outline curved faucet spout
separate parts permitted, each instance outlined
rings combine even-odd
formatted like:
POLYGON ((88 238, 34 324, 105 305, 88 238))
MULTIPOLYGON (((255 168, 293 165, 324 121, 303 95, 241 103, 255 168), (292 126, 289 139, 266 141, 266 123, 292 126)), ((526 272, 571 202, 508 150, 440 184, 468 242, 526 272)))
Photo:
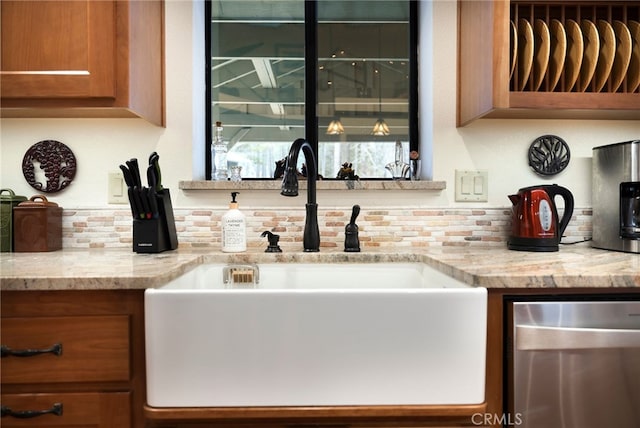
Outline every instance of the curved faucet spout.
POLYGON ((316 192, 317 164, 313 150, 310 144, 305 139, 299 138, 293 142, 286 160, 284 177, 283 177, 281 194, 284 196, 298 196, 298 180, 296 170, 299 152, 302 150, 305 158, 305 163, 307 170, 308 194, 308 199, 307 203, 312 204, 316 204, 316 192))
POLYGON ((298 156, 301 149, 304 155, 307 172, 307 197, 305 226, 303 240, 304 250, 308 252, 315 252, 319 251, 320 241, 320 237, 317 219, 316 185, 317 175, 317 162, 311 146, 306 140, 301 138, 294 141, 287 156, 284 175, 282 183, 281 194, 284 196, 298 196, 298 181, 296 169, 298 156))

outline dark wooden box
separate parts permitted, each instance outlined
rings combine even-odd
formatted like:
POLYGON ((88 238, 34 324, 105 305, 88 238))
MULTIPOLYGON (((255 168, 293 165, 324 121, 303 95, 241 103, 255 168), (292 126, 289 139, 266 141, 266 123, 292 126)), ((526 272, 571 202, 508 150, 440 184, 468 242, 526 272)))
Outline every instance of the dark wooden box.
POLYGON ((62 213, 63 209, 53 202, 49 202, 45 196, 41 195, 30 197, 30 200, 21 203, 14 208, 13 216, 14 226, 14 252, 46 252, 62 249, 62 213))

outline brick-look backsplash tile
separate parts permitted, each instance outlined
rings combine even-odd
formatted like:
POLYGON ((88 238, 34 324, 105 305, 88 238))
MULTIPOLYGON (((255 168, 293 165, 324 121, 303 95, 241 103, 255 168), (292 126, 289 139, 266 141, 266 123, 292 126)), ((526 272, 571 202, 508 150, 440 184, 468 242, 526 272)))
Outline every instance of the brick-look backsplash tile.
MULTIPOLYGON (((391 248, 396 247, 462 246, 485 245, 504 246, 508 237, 511 223, 511 210, 502 208, 436 208, 430 209, 394 208, 390 209, 362 209, 357 221, 361 247, 391 248)), ((130 211, 121 209, 72 209, 63 211, 63 248, 93 248, 130 247, 132 243, 132 223, 130 211)), ((265 229, 280 234, 280 243, 294 245, 301 242, 305 219, 304 208, 287 208, 285 212, 271 209, 255 210, 243 208, 247 221, 248 246, 254 248, 266 246, 265 238, 259 236, 265 229)), ((174 214, 180 247, 209 247, 219 250, 221 237, 220 222, 225 210, 191 209, 174 209, 174 214)), ((341 247, 344 243, 344 228, 350 221, 351 209, 324 209, 319 208, 318 217, 322 248, 341 247)), ((582 208, 576 209, 564 235, 574 241, 591 236, 592 222, 592 209, 582 208)))

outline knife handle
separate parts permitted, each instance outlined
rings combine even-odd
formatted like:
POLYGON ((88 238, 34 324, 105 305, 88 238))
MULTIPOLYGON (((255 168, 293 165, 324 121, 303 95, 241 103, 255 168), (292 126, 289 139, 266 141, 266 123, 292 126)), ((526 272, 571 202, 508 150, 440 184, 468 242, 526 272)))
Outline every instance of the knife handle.
POLYGON ((138 160, 135 158, 130 159, 132 160, 126 161, 127 166, 128 166, 131 173, 133 184, 134 182, 134 187, 137 186, 138 188, 142 188, 140 173, 139 171, 138 160))
POLYGON ((151 189, 155 191, 156 190, 157 180, 156 173, 154 165, 150 164, 147 168, 147 179, 150 190, 151 189))
POLYGON ((150 188, 148 193, 149 199, 150 208, 152 216, 152 218, 156 219, 159 218, 158 201, 157 202, 158 195, 155 190, 154 188, 150 188))
POLYGON ((128 187, 132 187, 135 185, 130 171, 128 168, 123 165, 119 165, 119 167, 122 171, 125 182, 126 183, 128 187))
POLYGON ((132 188, 130 187, 129 186, 127 190, 128 196, 131 212, 132 218, 137 218, 134 202, 132 195, 132 188))
POLYGON ((162 181, 161 172, 159 164, 159 155, 155 152, 149 157, 149 165, 153 167, 155 179, 155 183, 154 187, 156 191, 162 191, 162 181))
POLYGON ((135 218, 144 219, 145 217, 145 213, 141 197, 141 193, 138 187, 136 186, 129 189, 132 196, 131 196, 134 202, 136 214, 135 212, 135 218))
POLYGON ((152 211, 150 205, 150 193, 149 188, 143 187, 140 191, 140 195, 142 203, 144 213, 143 217, 147 219, 153 218, 152 217, 152 211))

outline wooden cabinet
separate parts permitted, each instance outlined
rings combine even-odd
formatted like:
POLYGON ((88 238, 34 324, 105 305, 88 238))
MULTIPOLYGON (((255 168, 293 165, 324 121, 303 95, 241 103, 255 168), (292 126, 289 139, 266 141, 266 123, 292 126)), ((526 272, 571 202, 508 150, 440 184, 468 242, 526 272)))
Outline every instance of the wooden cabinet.
POLYGON ((116 8, 115 2, 97 2, 83 1, 62 2, 8 1, 2 3, 2 97, 6 99, 71 98, 116 98, 115 73, 115 37, 106 37, 115 30, 116 8))
POLYGON ((164 125, 163 4, 162 0, 144 1, 113 0, 109 1, 76 0, 72 1, 21 1, 5 0, 0 3, 1 27, 1 87, 2 117, 142 117, 157 125, 164 125))
POLYGON ((2 427, 74 427, 83 428, 87 427, 104 428, 123 428, 132 427, 130 420, 131 416, 131 394, 127 392, 91 392, 87 393, 55 393, 33 394, 2 394, 3 415, 2 422, 2 427), (26 408, 40 415, 24 418, 10 416, 9 412, 24 415, 26 408))
MULTIPOLYGON (((458 108, 457 125, 463 126, 481 117, 500 118, 554 118, 577 119, 640 119, 640 89, 629 90, 625 80, 617 89, 612 89, 611 80, 600 89, 590 83, 584 90, 578 90, 579 86, 569 87, 561 83, 551 88, 547 76, 539 88, 527 83, 522 86, 513 84, 512 63, 514 42, 519 36, 512 37, 512 21, 517 22, 522 18, 532 24, 539 20, 548 23, 555 20, 565 25, 570 19, 579 22, 586 19, 597 22, 603 20, 610 23, 620 21, 626 24, 640 19, 640 5, 635 1, 558 1, 458 0, 458 108)), ((564 82, 567 71, 563 69, 560 81, 564 82)), ((514 72, 517 77, 518 69, 516 65, 514 72)), ((539 43, 534 35, 533 43, 539 43)))
POLYGON ((108 316, 42 317, 24 317, 6 318, 2 319, 3 367, 1 377, 2 384, 54 382, 125 381, 129 379, 129 356, 130 352, 129 331, 129 318, 125 315, 112 315, 108 316), (26 353, 31 354, 31 358, 27 358, 26 353))
POLYGON ((120 290, 116 291, 49 291, 2 292, 0 328, 2 332, 1 384, 2 426, 11 427, 36 426, 54 426, 112 428, 144 427, 144 345, 143 290, 135 291, 120 290), (25 419, 24 414, 33 416, 25 419))

